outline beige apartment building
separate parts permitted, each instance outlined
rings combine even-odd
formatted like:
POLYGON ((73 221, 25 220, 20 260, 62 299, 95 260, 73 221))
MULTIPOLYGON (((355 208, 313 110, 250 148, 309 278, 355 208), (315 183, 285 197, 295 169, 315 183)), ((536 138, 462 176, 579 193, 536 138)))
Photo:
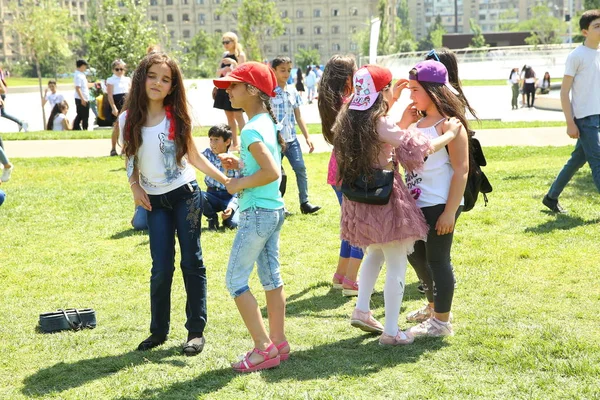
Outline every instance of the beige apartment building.
MULTIPOLYGON (((12 20, 12 14, 8 4, 10 0, 0 0, 0 62, 5 63, 15 62, 22 58, 23 50, 18 37, 10 28, 10 24, 12 20)), ((84 26, 87 22, 88 4, 88 0, 80 1, 61 0, 62 5, 67 9, 76 21, 84 26)))
MULTIPOLYGON (((278 55, 287 55, 293 57, 301 49, 314 49, 318 50, 324 63, 331 55, 341 53, 358 55, 360 49, 355 37, 358 32, 369 28, 369 22, 377 13, 377 0, 332 0, 328 1, 316 0, 277 0, 276 4, 282 18, 287 18, 291 21, 286 26, 285 34, 276 38, 270 38, 268 43, 264 43, 265 56, 270 59, 278 55)), ((229 31, 237 32, 235 21, 231 17, 218 15, 221 0, 151 0, 148 10, 149 19, 166 26, 172 39, 188 41, 201 29, 208 33, 223 33, 229 31)), ((389 11, 393 12, 395 2, 390 2, 389 11)))
MULTIPOLYGON (((501 23, 518 23, 531 18, 531 10, 537 4, 543 4, 549 6, 554 16, 564 20, 565 15, 569 13, 569 0, 457 0, 458 30, 455 29, 455 0, 412 0, 408 2, 413 33, 418 41, 426 36, 429 28, 435 21, 436 17, 440 15, 443 25, 448 33, 470 33, 469 19, 473 18, 481 27, 483 32, 498 32, 501 23)), ((574 13, 582 8, 582 0, 572 0, 574 13)))

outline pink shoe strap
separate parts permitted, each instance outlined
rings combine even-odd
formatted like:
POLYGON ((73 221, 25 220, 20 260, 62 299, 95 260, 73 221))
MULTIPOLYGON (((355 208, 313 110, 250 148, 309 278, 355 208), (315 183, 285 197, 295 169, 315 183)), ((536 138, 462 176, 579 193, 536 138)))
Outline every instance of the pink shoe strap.
POLYGON ((353 289, 354 288, 358 289, 358 283, 357 281, 353 281, 349 279, 346 277, 344 277, 342 283, 346 285, 350 285, 353 289))
POLYGON ((338 282, 344 282, 342 281, 346 278, 342 275, 337 273, 334 273, 333 277, 333 281, 334 280, 338 282))
POLYGON ((278 351, 287 346, 289 346, 289 343, 286 341, 282 342, 280 344, 276 345, 276 347, 278 351))

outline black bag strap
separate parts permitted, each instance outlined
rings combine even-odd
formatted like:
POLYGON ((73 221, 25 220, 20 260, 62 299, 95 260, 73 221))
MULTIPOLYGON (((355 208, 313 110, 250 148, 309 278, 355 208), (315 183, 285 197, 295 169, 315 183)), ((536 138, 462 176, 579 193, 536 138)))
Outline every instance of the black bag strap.
POLYGON ((82 320, 78 310, 76 309, 70 309, 66 310, 62 309, 57 310, 61 312, 62 312, 67 322, 71 328, 72 330, 77 331, 81 330, 83 326, 82 325, 82 320), (79 322, 72 322, 69 318, 66 311, 74 311, 76 314, 79 320, 79 322))

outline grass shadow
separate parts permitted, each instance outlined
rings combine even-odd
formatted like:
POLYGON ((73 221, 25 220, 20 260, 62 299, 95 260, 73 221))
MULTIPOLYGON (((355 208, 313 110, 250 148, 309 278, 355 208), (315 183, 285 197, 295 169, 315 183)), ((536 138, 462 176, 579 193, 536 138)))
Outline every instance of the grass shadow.
POLYGON ((122 239, 127 237, 136 236, 147 235, 148 231, 146 230, 136 230, 132 228, 131 228, 124 231, 116 233, 110 236, 110 239, 115 240, 122 239))
POLYGON ((600 219, 588 220, 584 220, 583 218, 576 216, 571 216, 567 214, 556 214, 548 210, 543 210, 544 213, 551 215, 556 215, 556 219, 548 221, 534 227, 528 227, 523 231, 527 233, 545 234, 557 230, 568 230, 580 226, 596 224, 600 222, 600 219))
POLYGON ((53 392, 60 392, 85 385, 89 382, 100 379, 136 365, 145 364, 149 362, 158 364, 165 363, 181 367, 186 365, 182 362, 177 360, 164 360, 164 358, 181 355, 181 346, 173 346, 170 348, 143 352, 135 350, 124 354, 82 360, 71 363, 61 362, 40 370, 24 379, 22 393, 30 397, 43 397, 53 392))
MULTIPOLYGON (((363 377, 378 373, 388 368, 392 368, 399 364, 414 363, 425 353, 438 350, 447 345, 442 338, 431 338, 420 340, 413 345, 392 347, 382 347, 377 344, 377 336, 367 335, 362 335, 335 342, 313 347, 306 350, 293 351, 289 360, 284 362, 277 368, 257 372, 268 382, 304 381, 311 380, 322 380, 332 377, 346 376, 351 377, 363 377)), ((176 383, 167 388, 146 389, 139 396, 119 398, 122 400, 138 400, 151 398, 170 399, 179 399, 185 393, 185 398, 201 398, 222 389, 230 381, 240 375, 229 368, 225 368, 207 372, 191 380, 176 383)))

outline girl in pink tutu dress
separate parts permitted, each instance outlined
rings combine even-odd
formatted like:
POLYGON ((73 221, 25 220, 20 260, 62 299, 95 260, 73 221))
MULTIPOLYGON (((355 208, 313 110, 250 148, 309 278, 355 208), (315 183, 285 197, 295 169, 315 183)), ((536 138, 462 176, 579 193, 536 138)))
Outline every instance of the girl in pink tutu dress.
POLYGON ((373 205, 355 202, 345 199, 342 203, 341 238, 353 245, 367 250, 360 272, 360 283, 357 304, 351 318, 351 325, 368 332, 382 333, 378 343, 385 345, 412 344, 413 337, 398 329, 398 317, 404 290, 404 283, 408 253, 412 252, 415 241, 425 238, 428 230, 424 217, 402 180, 397 168, 398 162, 407 170, 419 170, 428 155, 442 148, 453 139, 462 126, 455 118, 450 120, 445 134, 431 140, 417 132, 403 129, 413 122, 415 113, 411 104, 405 111, 400 122, 396 124, 386 113, 398 98, 402 89, 407 88, 408 80, 399 80, 392 90, 392 73, 386 68, 368 64, 353 75, 354 95, 350 103, 344 105, 333 128, 335 156, 338 163, 338 181, 354 181, 363 174, 369 174, 376 168, 395 170, 392 194, 387 205, 373 205), (370 298, 380 271, 380 267, 385 260, 387 268, 384 290, 385 314, 385 326, 374 319, 370 310, 370 298))

